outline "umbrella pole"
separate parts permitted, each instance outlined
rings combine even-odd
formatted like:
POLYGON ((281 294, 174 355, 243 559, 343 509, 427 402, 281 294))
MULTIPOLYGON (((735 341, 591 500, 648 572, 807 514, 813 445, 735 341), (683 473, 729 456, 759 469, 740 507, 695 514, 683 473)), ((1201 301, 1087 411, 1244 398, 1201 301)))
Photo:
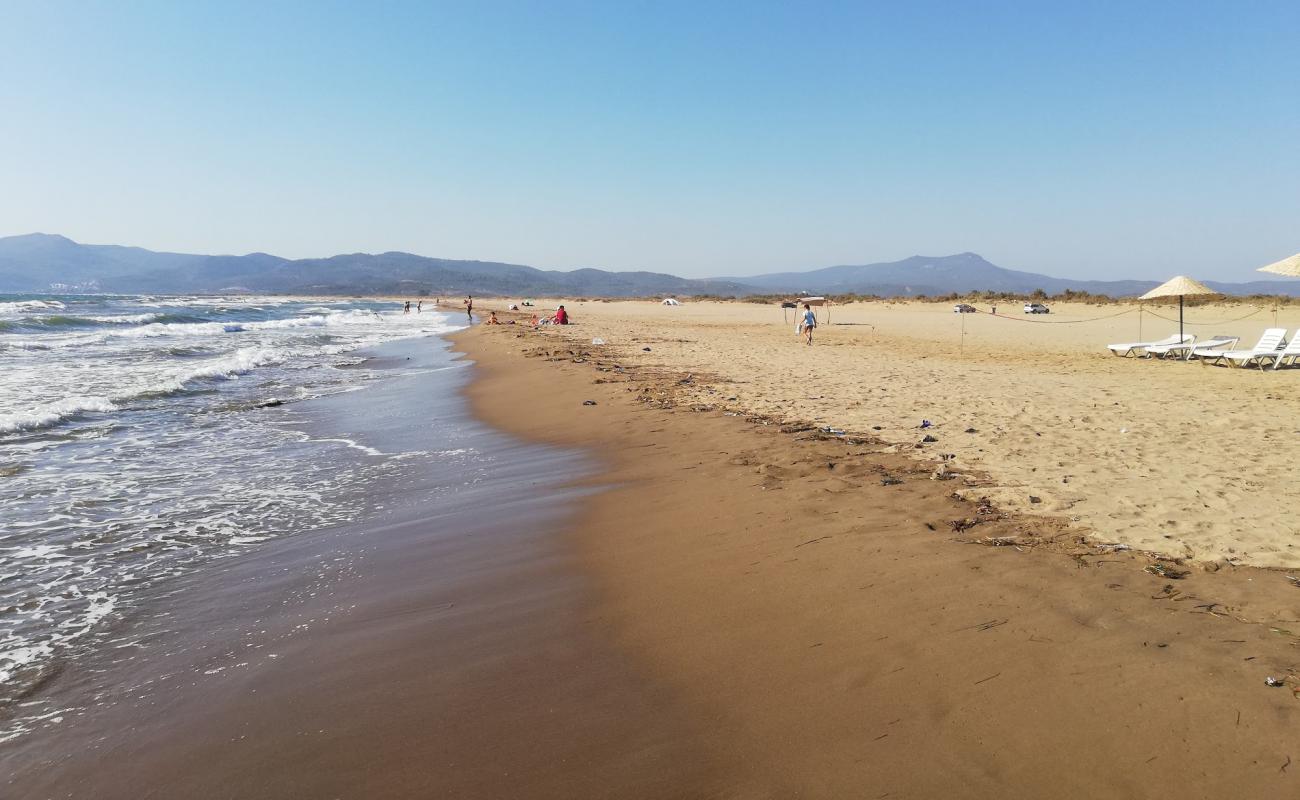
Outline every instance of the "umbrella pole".
POLYGON ((1181 344, 1183 333, 1183 316, 1184 296, 1179 294, 1180 308, 1180 320, 1179 318, 1180 326, 1179 335, 1181 344))

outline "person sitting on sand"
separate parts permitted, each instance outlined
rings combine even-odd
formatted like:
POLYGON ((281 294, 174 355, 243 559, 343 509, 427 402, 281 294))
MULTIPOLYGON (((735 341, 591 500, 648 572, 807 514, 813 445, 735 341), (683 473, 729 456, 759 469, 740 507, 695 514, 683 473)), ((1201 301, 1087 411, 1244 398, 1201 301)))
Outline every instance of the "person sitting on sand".
POLYGON ((563 325, 569 324, 569 318, 564 306, 559 305, 553 318, 554 324, 563 325))
POLYGON ((809 304, 805 303, 803 317, 799 327, 806 338, 807 343, 810 347, 813 342, 813 331, 817 325, 816 317, 809 304))
POLYGON ((497 325, 501 323, 497 320, 496 311, 491 311, 488 319, 486 324, 493 325, 497 325))

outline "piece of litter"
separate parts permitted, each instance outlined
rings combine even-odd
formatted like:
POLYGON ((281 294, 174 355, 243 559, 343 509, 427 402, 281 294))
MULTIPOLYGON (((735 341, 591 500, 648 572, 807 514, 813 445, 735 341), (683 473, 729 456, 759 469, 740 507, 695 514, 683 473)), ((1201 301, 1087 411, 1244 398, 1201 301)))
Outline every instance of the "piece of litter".
POLYGON ((643 347, 642 350, 646 352, 650 352, 652 348, 648 347, 643 347))
POLYGON ((919 427, 922 429, 926 429, 931 427, 932 425, 931 421, 927 420, 928 419, 923 419, 919 427))
POLYGON ((597 405, 596 401, 592 400, 585 400, 583 403, 584 406, 593 406, 597 405))
POLYGON ((1280 687, 1285 685, 1285 680, 1271 676, 1267 676, 1265 680, 1266 685, 1273 687, 1280 687))
POLYGON ((592 344, 597 346, 606 344, 604 338, 592 338, 592 344))
POLYGON ((933 436, 928 434, 923 437, 921 441, 924 443, 933 443, 939 441, 933 436))

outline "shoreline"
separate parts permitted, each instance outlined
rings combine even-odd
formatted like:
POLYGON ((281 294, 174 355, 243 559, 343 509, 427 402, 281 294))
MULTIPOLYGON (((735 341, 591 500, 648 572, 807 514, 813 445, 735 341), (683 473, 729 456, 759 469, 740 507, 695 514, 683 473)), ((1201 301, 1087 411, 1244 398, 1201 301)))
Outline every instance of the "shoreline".
POLYGON ((673 403, 669 388, 689 379, 670 368, 643 366, 574 342, 573 336, 515 326, 477 326, 452 337, 481 367, 467 391, 478 416, 527 440, 592 448, 605 466, 603 492, 587 499, 571 534, 622 646, 680 692, 719 750, 719 763, 735 796, 806 795, 975 796, 1277 796, 1295 790, 1288 731, 1300 716, 1293 621, 1296 590, 1275 573, 1243 568, 1187 572, 1129 552, 1105 552, 1070 529, 960 499, 921 462, 871 440, 823 436, 717 408, 673 403), (1266 674, 1285 677, 1286 688, 1265 687, 1266 674), (1056 547, 1037 547, 1046 528, 1056 547), (1145 570, 1163 564, 1166 576, 1145 570))
MULTIPOLYGON (((588 601, 588 586, 560 535, 585 491, 586 459, 576 451, 531 445, 477 422, 458 393, 474 367, 452 357, 446 337, 400 340, 365 353, 407 373, 354 392, 311 401, 309 431, 318 437, 346 436, 368 451, 448 450, 450 459, 355 489, 366 492, 386 514, 272 540, 175 580, 115 625, 144 642, 120 662, 107 655, 78 663, 43 690, 45 700, 85 699, 88 709, 3 746, 4 796, 114 798, 161 797, 493 797, 664 796, 667 781, 687 775, 694 785, 710 786, 709 763, 670 692, 606 642, 603 621, 588 601)), ((297 414, 305 407, 293 404, 266 413, 297 414)))

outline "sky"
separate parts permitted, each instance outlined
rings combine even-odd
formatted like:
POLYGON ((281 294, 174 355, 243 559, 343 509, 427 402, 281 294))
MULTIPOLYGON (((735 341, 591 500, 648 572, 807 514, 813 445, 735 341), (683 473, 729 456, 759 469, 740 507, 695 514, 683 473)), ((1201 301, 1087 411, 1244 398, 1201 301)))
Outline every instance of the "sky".
POLYGON ((1255 268, 1300 250, 1300 2, 885 2, 827 3, 599 2, 80 2, 0 0, 0 234, 60 233, 79 241, 203 253, 269 252, 292 258, 393 250, 557 268, 647 269, 694 277, 754 274, 973 251, 1004 267, 1077 278, 1256 279, 1255 268))

